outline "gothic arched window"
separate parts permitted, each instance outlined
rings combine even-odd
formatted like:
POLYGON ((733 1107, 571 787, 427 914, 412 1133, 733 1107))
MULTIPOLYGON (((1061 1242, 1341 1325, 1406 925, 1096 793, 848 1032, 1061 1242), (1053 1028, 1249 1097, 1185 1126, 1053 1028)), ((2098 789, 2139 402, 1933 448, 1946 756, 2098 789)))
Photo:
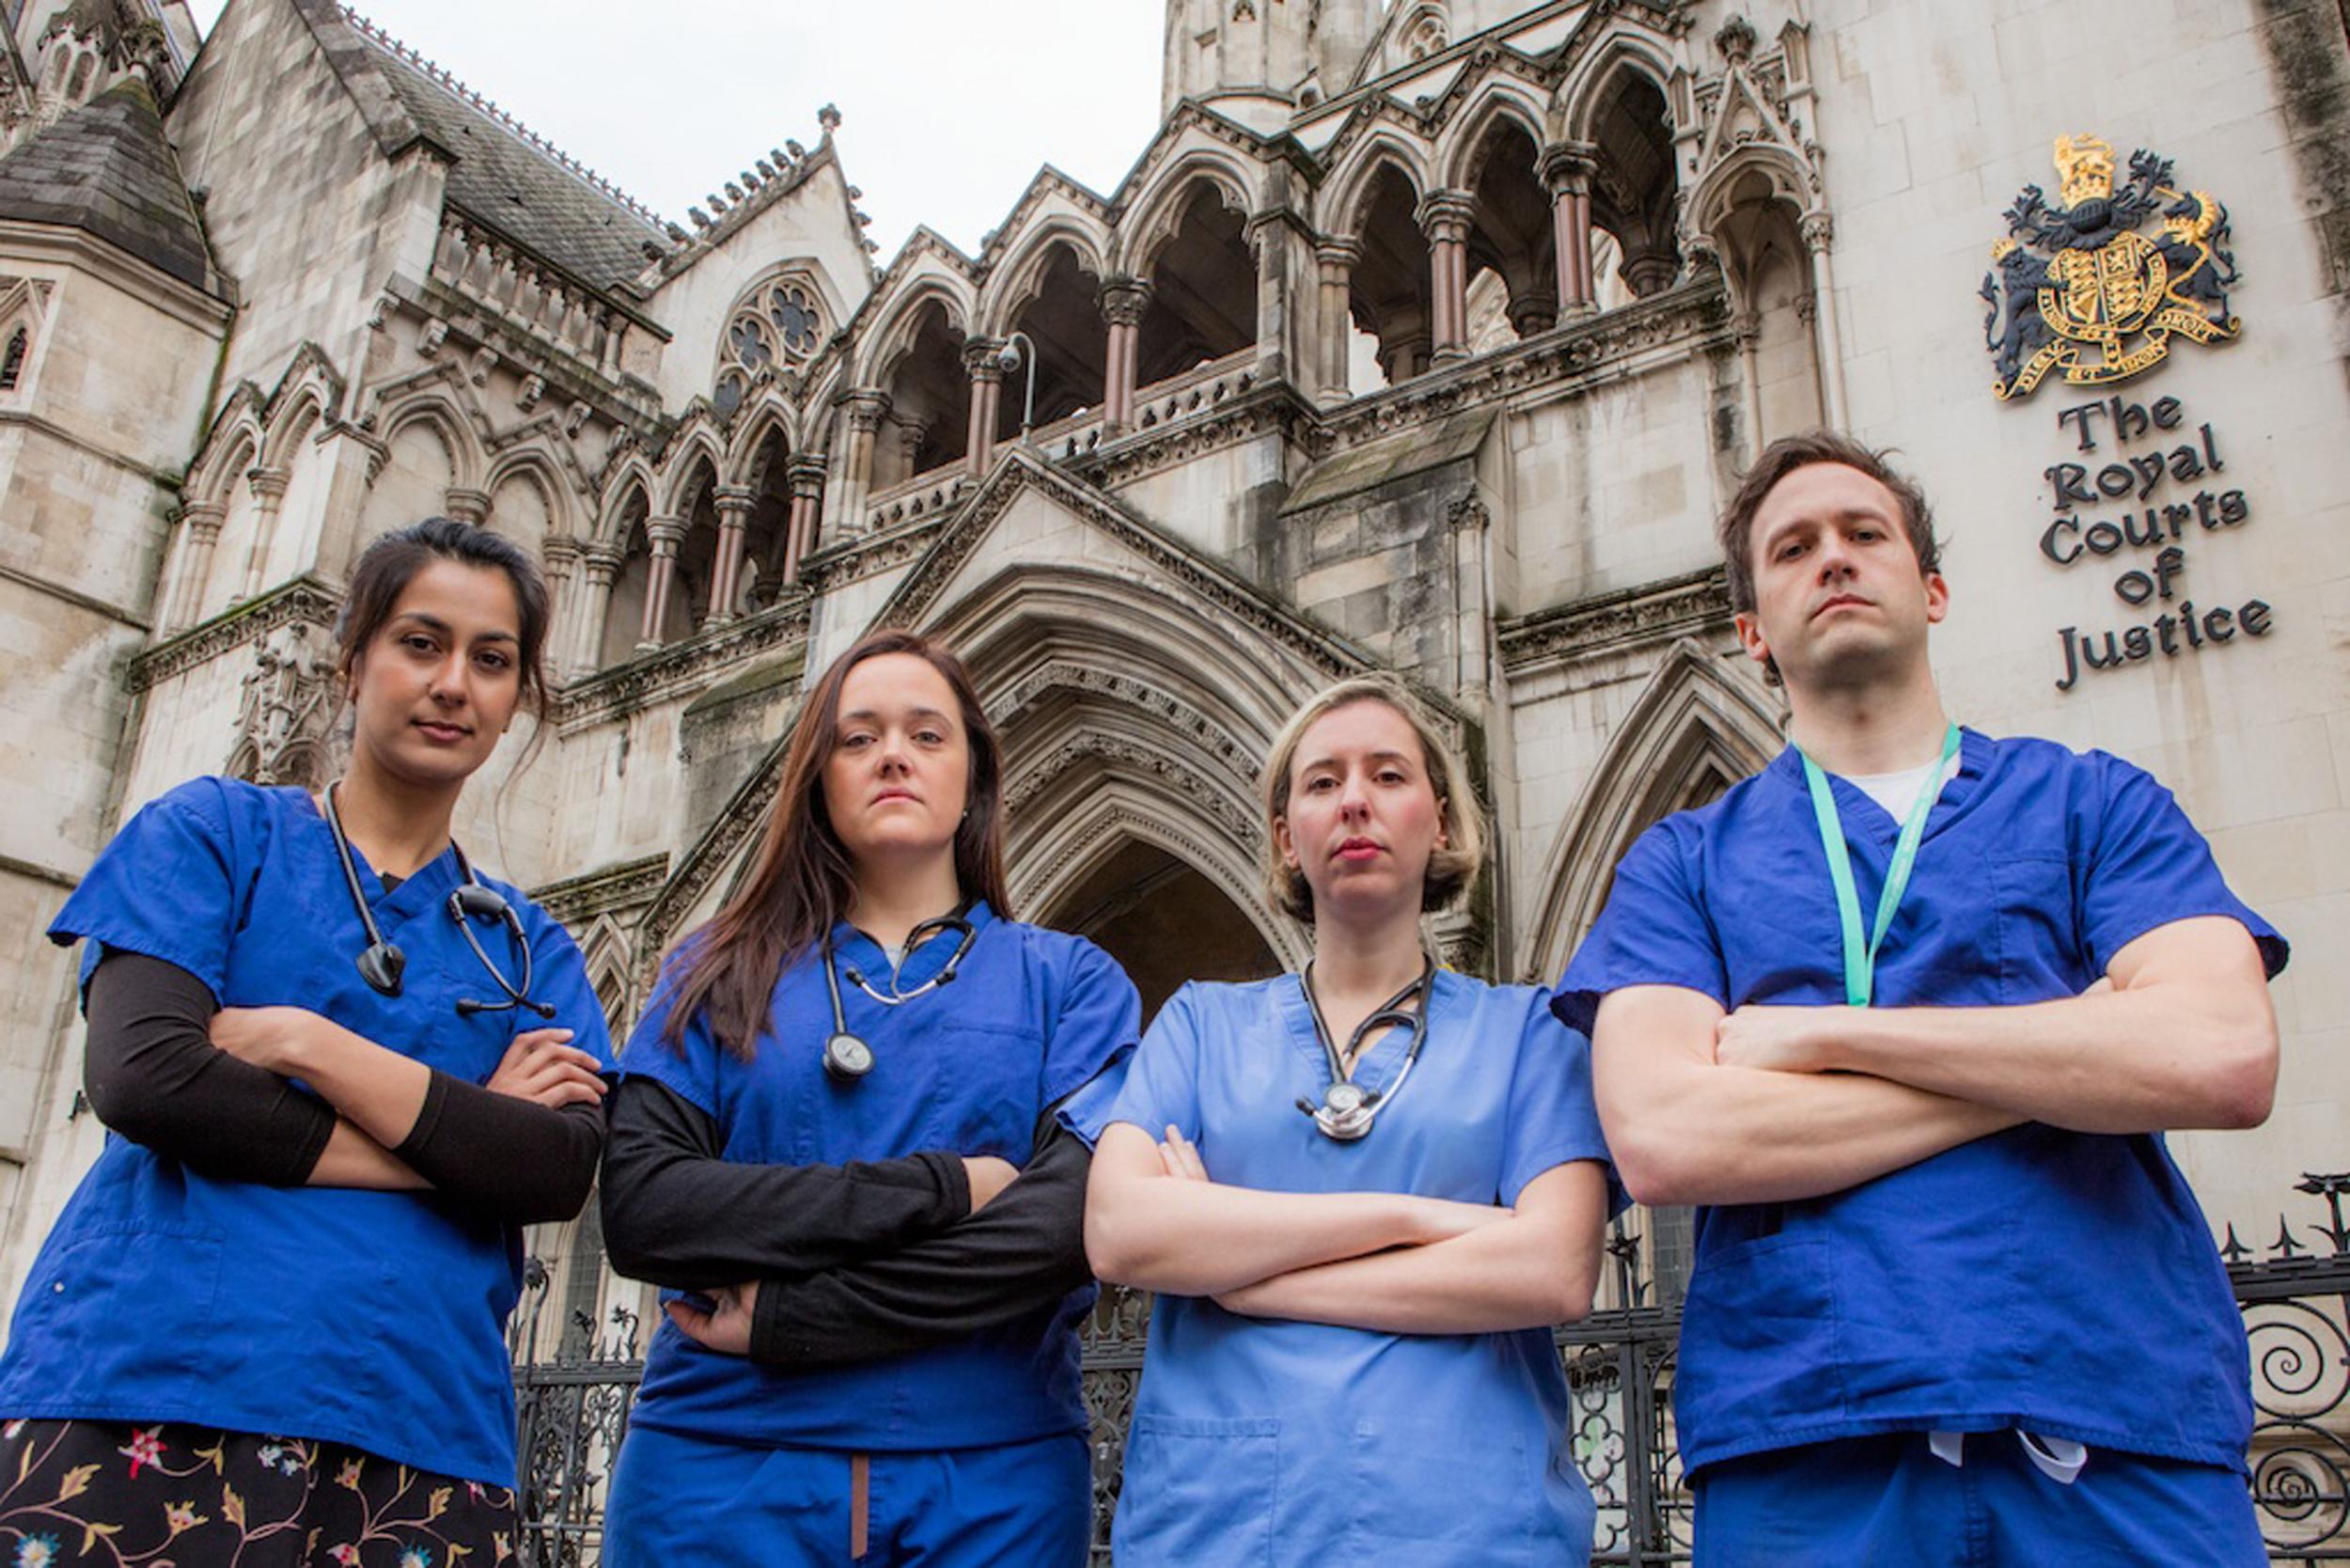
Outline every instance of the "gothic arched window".
POLYGON ((0 391, 13 391, 20 385, 24 363, 28 353, 29 341, 26 329, 20 325, 8 339, 4 353, 0 353, 0 391))
POLYGON ((814 290, 801 281, 789 279, 760 286, 736 308, 726 334, 713 400, 720 415, 730 415, 746 400, 753 385, 772 375, 779 365, 797 365, 812 354, 822 339, 822 312, 814 290))

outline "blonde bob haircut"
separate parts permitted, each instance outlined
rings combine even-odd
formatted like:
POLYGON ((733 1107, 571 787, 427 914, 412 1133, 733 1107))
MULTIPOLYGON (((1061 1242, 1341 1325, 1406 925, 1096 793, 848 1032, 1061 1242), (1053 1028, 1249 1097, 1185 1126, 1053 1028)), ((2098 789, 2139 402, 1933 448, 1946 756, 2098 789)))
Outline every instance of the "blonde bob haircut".
POLYGON ((1434 717, 1398 682, 1386 676, 1364 676, 1339 682, 1312 697, 1288 720, 1275 740, 1261 780, 1266 836, 1261 886, 1273 906, 1309 925, 1314 919, 1311 889, 1303 870, 1285 865, 1271 829, 1289 810, 1296 755, 1305 732, 1319 719, 1341 708, 1367 701, 1383 703, 1404 719, 1418 739, 1425 773, 1437 796, 1447 843, 1433 850, 1425 874, 1421 905, 1423 913, 1438 910, 1459 899, 1473 886, 1484 855, 1485 818, 1461 759, 1450 749, 1434 717))

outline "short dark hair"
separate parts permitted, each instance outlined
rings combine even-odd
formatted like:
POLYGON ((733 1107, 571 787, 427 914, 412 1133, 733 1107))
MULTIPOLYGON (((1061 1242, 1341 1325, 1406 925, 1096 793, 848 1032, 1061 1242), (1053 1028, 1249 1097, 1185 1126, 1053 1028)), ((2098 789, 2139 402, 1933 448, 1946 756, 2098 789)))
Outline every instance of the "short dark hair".
POLYGON ((543 716, 548 694, 545 651, 550 617, 549 591, 536 564, 521 546, 496 533, 445 517, 433 517, 381 535, 365 549, 355 564, 336 627, 339 670, 346 680, 412 580, 433 559, 506 572, 512 586, 517 603, 521 693, 530 712, 543 716))
POLYGON ((1904 527, 1923 574, 1940 571, 1940 549, 1927 499, 1918 484, 1890 464, 1888 452, 1868 447, 1842 432, 1824 430, 1778 438, 1768 445, 1748 468, 1717 526, 1717 540, 1724 554, 1730 602, 1734 612, 1751 612, 1755 606, 1754 572, 1751 556, 1753 522, 1768 494, 1780 481, 1802 467, 1832 463, 1854 468, 1884 485, 1899 502, 1904 527))

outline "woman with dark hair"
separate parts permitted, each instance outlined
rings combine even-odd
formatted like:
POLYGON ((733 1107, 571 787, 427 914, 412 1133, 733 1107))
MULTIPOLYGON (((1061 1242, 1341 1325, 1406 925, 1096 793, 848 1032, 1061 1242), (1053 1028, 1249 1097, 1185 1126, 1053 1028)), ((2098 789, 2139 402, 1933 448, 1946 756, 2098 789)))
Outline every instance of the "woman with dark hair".
POLYGON ((175 1562, 183 1568, 271 1562, 442 1568, 462 1557, 484 1568, 515 1557, 515 1411, 503 1327, 520 1289, 521 1227, 575 1214, 596 1170, 609 1049, 601 1010, 572 938, 513 888, 482 876, 450 837, 457 798, 522 708, 543 703, 547 591, 528 557, 494 534, 438 518, 379 538, 357 561, 337 628, 341 673, 354 714, 349 771, 319 795, 210 776, 176 788, 143 808, 107 846, 49 929, 60 945, 82 939, 87 1097, 111 1136, 49 1236, 22 1293, 0 1374, 0 1526, 15 1564, 175 1562))
POLYGON ((892 631, 867 637, 831 665, 806 697, 787 748, 766 838, 739 892, 673 952, 625 1054, 602 1184, 604 1237, 616 1268, 675 1291, 650 1353, 607 1507, 603 1560, 613 1568, 660 1564, 1080 1565, 1087 1555, 1091 1492, 1075 1328, 1092 1291, 1079 1236, 1092 1123, 1054 1110, 1129 1052, 1138 1028, 1136 989, 1089 942, 1012 921, 1003 874, 1002 780, 996 741, 961 662, 928 638, 892 631))
POLYGON ((1490 986, 1435 964, 1422 917, 1465 894, 1481 863, 1482 815, 1460 762, 1425 710, 1394 682, 1366 677, 1333 685, 1305 705, 1277 738, 1264 773, 1267 901, 1311 926, 1314 954, 1303 973, 1247 985, 1193 983, 1168 1000, 1123 1077, 1092 1168, 1087 1238, 1101 1277, 1158 1293, 1127 1450, 1114 1544, 1120 1568, 1217 1568, 1327 1557, 1406 1568, 1545 1568, 1588 1560, 1596 1508, 1570 1450, 1571 1403, 1549 1328, 1590 1309, 1610 1190, 1586 1041, 1555 1021, 1540 988, 1490 986))

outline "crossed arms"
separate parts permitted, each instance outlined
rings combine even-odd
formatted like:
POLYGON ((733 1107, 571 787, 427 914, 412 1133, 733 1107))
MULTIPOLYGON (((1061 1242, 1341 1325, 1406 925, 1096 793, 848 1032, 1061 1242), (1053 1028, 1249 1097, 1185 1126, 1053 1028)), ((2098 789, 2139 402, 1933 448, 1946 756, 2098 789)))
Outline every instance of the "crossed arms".
POLYGON ((1400 1193, 1275 1193, 1211 1181, 1197 1151, 1171 1126, 1164 1144, 1130 1122, 1106 1129, 1095 1155, 1084 1225, 1088 1253, 1102 1278, 1167 1294, 1212 1296, 1227 1309, 1248 1316, 1294 1319, 1391 1333, 1445 1334, 1504 1331, 1579 1319, 1589 1311, 1596 1278, 1606 1200, 1602 1168, 1590 1160, 1556 1166, 1528 1183, 1513 1207, 1473 1204, 1400 1193))
POLYGON ((2277 1079, 2278 1028, 2260 955, 2245 926, 2231 917, 2197 917, 2155 927, 2117 951, 2101 983, 2077 997, 2020 1006, 1948 1008, 1744 1007, 1728 1013, 1707 995, 1672 985, 1631 986, 1605 996, 1593 1030, 1594 1089, 1619 1174, 1636 1200, 1662 1205, 1794 1201, 1841 1191, 2028 1121, 2101 1135, 2255 1126, 2267 1118, 2277 1079))

